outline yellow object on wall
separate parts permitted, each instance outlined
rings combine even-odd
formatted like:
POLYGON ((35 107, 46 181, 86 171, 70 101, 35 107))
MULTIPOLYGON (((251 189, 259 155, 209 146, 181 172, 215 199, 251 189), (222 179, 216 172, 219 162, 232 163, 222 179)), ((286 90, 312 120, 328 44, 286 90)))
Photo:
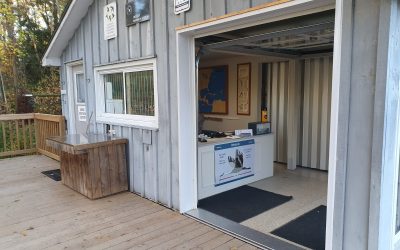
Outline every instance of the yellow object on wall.
POLYGON ((265 123, 269 121, 268 116, 268 110, 264 109, 266 110, 262 110, 261 113, 261 120, 264 124, 265 123))

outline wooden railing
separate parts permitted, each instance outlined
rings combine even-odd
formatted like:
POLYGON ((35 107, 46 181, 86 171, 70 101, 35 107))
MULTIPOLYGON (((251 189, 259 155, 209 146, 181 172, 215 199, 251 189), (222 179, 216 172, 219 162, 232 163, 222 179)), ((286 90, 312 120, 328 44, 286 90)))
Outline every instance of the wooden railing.
POLYGON ((51 148, 46 146, 45 139, 52 136, 61 136, 65 135, 65 125, 64 116, 39 114, 16 114, 12 115, 0 115, 0 157, 5 157, 38 153, 48 156, 56 160, 60 160, 60 152, 51 148))
POLYGON ((36 152, 35 139, 34 114, 22 114, 18 115, 0 115, 0 157, 16 155, 30 154, 36 152))
POLYGON ((46 146, 46 141, 45 143, 46 138, 54 136, 65 136, 65 121, 64 116, 55 115, 35 114, 35 128, 36 142, 36 146, 38 153, 42 154, 59 161, 60 159, 61 152, 50 147, 46 146))

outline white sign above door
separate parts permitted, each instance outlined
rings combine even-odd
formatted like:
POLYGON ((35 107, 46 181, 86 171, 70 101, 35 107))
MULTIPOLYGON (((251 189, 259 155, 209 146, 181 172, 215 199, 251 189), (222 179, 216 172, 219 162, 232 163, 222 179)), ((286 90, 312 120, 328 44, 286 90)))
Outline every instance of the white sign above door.
POLYGON ((190 10, 191 6, 191 0, 174 0, 175 14, 179 14, 187 11, 190 10))
POLYGON ((116 2, 112 2, 104 7, 104 40, 107 40, 112 39, 117 37, 117 7, 116 2))

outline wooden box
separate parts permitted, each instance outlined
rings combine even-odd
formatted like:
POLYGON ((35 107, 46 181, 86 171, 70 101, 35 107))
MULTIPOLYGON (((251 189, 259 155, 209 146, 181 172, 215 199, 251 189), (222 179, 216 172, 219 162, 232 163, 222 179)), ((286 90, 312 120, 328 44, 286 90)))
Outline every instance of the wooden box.
POLYGON ((67 186, 91 199, 96 199, 128 190, 127 168, 125 148, 127 143, 127 139, 113 137, 106 135, 90 135, 86 136, 80 135, 70 135, 63 137, 55 137, 47 139, 47 145, 61 149, 61 168, 62 183, 67 186))

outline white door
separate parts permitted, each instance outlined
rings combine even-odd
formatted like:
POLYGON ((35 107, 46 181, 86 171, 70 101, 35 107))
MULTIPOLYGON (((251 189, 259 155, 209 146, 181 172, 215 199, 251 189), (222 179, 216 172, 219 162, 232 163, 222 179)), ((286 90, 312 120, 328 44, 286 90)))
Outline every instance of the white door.
POLYGON ((88 125, 86 107, 87 89, 86 82, 84 74, 82 65, 79 65, 72 67, 72 71, 71 75, 72 79, 73 102, 71 115, 73 116, 74 124, 71 124, 74 128, 70 131, 77 134, 86 134, 88 125))

